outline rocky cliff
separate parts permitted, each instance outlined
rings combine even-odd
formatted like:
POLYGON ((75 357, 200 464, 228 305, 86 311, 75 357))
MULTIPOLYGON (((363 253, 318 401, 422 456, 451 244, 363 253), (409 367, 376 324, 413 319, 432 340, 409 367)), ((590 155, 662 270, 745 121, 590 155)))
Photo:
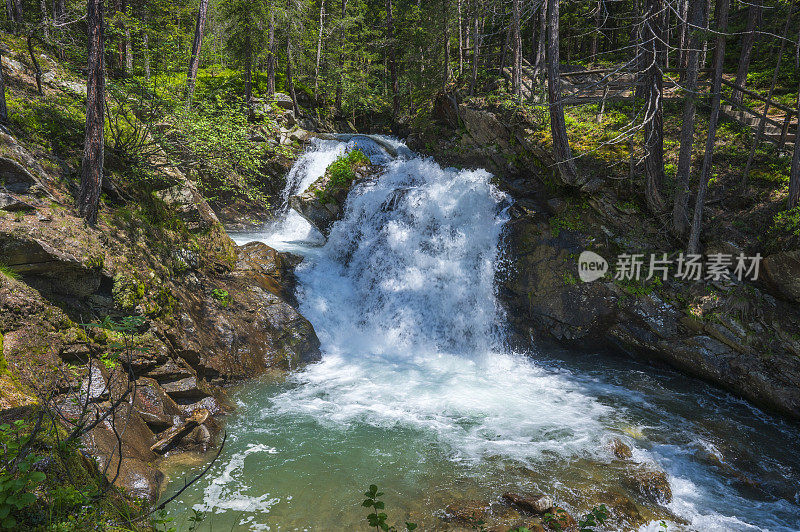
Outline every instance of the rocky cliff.
POLYGON ((682 244, 665 230, 662 222, 645 211, 643 198, 621 194, 618 180, 597 161, 578 159, 583 183, 576 187, 562 184, 553 168, 551 145, 530 121, 516 114, 477 102, 463 103, 454 95, 442 94, 437 98, 431 118, 417 125, 411 136, 412 147, 431 154, 448 164, 467 167, 487 167, 498 176, 498 184, 516 200, 506 234, 507 271, 501 273, 501 294, 516 330, 534 342, 559 342, 587 350, 610 346, 631 356, 668 364, 691 376, 702 378, 753 402, 796 418, 800 417, 800 308, 797 304, 798 250, 769 248, 736 230, 722 215, 730 206, 721 201, 706 215, 705 254, 765 255, 757 282, 739 281, 733 274, 734 264, 726 269, 728 279, 694 281, 658 278, 646 280, 646 264, 640 281, 614 279, 614 272, 588 284, 579 280, 578 256, 589 249, 607 259, 612 270, 619 254, 668 254, 674 261, 682 244))

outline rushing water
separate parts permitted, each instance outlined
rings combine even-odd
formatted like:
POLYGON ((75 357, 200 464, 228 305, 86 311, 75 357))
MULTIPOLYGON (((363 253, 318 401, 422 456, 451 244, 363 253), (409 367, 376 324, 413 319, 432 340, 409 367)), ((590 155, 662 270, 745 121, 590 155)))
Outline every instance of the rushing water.
MULTIPOLYGON (((184 527, 187 506, 208 513, 200 528, 230 530, 364 530, 361 494, 371 482, 384 488, 390 522, 417 521, 425 530, 441 526, 441 509, 455 499, 494 500, 506 490, 547 492, 569 509, 579 514, 595 493, 619 489, 619 470, 607 442, 617 436, 633 447, 635 460, 667 471, 674 498, 665 511, 641 511, 654 522, 642 528, 657 531, 659 519, 667 517, 671 530, 800 530, 800 486, 799 426, 772 417, 702 383, 605 353, 511 352, 504 342, 502 313, 495 296, 494 280, 500 266, 499 245, 509 200, 491 184, 488 172, 443 169, 431 160, 416 157, 395 140, 401 155, 393 160, 371 141, 355 139, 348 144, 318 140, 288 174, 284 200, 309 186, 337 156, 356 145, 386 167, 380 179, 360 185, 349 195, 345 217, 335 225, 327 242, 293 211, 260 234, 239 235, 239 241, 260 240, 279 249, 302 253, 307 258, 298 269, 300 310, 313 324, 322 343, 323 360, 285 380, 253 382, 235 393, 240 409, 227 421, 228 444, 206 477, 183 493, 173 510, 184 527)), ((173 471, 175 488, 183 471, 173 471)))

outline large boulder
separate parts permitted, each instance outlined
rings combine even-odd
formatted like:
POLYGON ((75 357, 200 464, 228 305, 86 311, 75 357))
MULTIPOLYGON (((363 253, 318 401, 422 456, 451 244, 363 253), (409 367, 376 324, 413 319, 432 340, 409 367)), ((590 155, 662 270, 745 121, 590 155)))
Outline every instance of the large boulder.
POLYGON ((787 299, 800 303, 800 250, 793 250, 767 256, 763 261, 763 270, 764 276, 771 287, 787 299))
POLYGON ((367 162, 356 162, 352 164, 353 177, 352 181, 343 184, 335 182, 332 178, 331 167, 327 169, 324 175, 319 178, 302 194, 291 196, 289 202, 290 206, 325 236, 329 234, 334 222, 342 217, 346 200, 351 187, 355 184, 375 177, 377 173, 377 167, 373 166, 367 162))

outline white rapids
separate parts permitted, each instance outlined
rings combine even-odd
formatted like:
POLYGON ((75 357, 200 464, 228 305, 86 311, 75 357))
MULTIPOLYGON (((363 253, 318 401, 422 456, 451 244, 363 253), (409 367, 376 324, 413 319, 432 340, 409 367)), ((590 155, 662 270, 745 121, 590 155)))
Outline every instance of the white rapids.
MULTIPOLYGON (((299 214, 290 211, 263 232, 235 235, 239 243, 258 239, 278 249, 302 253, 306 258, 297 270, 300 310, 313 324, 322 343, 323 359, 281 383, 254 383, 237 395, 242 409, 228 424, 229 446, 205 478, 182 496, 183 503, 211 514, 218 525, 241 529, 299 530, 356 529, 364 524, 359 495, 373 481, 387 492, 387 512, 399 522, 407 516, 431 515, 452 496, 465 494, 493 498, 516 484, 552 493, 576 514, 587 509, 569 505, 584 486, 582 464, 612 462, 607 442, 617 436, 633 446, 636 461, 656 464, 667 472, 674 496, 665 513, 669 530, 800 530, 800 508, 790 493, 798 487, 749 494, 697 456, 739 435, 773 432, 757 450, 747 441, 731 444, 738 454, 764 463, 754 468, 778 484, 798 481, 798 462, 781 453, 799 433, 797 427, 771 418, 708 386, 604 354, 514 353, 505 346, 503 313, 496 296, 495 279, 501 264, 500 250, 509 199, 494 186, 487 171, 443 168, 430 159, 415 156, 397 140, 385 138, 400 154, 393 158, 368 138, 354 137, 347 142, 317 139, 289 172, 283 201, 307 188, 341 153, 357 147, 386 168, 378 179, 358 185, 349 196, 344 217, 334 225, 327 243, 299 214)), ((663 530, 656 520, 642 529, 663 530)))

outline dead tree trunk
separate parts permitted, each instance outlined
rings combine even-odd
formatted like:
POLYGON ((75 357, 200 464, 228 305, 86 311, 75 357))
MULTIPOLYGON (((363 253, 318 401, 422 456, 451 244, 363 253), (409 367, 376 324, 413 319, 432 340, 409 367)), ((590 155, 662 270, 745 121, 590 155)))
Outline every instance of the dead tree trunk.
POLYGON ((187 106, 190 106, 195 88, 197 72, 199 67, 200 54, 207 15, 208 0, 200 0, 192 49, 188 72, 187 87, 187 106))
POLYGON ((48 15, 48 11, 46 3, 46 0, 40 0, 40 7, 42 19, 43 33, 45 42, 48 43, 50 42, 50 21, 48 15))
POLYGON ((314 81, 314 97, 315 101, 318 100, 319 90, 319 79, 321 59, 324 24, 325 6, 325 0, 322 0, 320 4, 319 24, 319 28, 316 51, 314 81))
POLYGON ((472 71, 470 85, 470 95, 474 95, 477 83, 480 55, 480 46, 479 23, 479 6, 476 4, 475 8, 473 30, 473 43, 472 66, 472 71))
POLYGON ((645 193, 647 205, 653 214, 662 214, 665 209, 665 203, 661 192, 665 178, 664 171, 663 144, 663 80, 662 61, 663 57, 661 36, 663 32, 662 27, 662 5, 660 0, 649 0, 649 8, 644 20, 643 33, 643 58, 645 62, 644 89, 647 93, 643 129, 644 133, 645 193))
POLYGON ((445 90, 451 78, 450 61, 451 52, 450 47, 450 35, 449 31, 450 15, 449 11, 450 7, 450 0, 445 0, 444 5, 444 42, 443 83, 443 87, 445 90))
POLYGON ((520 26, 520 0, 513 0, 512 29, 512 43, 513 53, 512 76, 512 93, 516 99, 521 99, 521 79, 522 57, 522 44, 520 26))
POLYGON ((86 129, 81 171, 81 182, 78 200, 78 210, 91 226, 96 223, 103 177, 104 151, 104 103, 105 91, 104 66, 103 0, 88 0, 87 11, 88 41, 88 64, 86 110, 86 129))
POLYGON ((2 67, 2 54, 4 50, 0 45, 0 123, 4 124, 8 122, 8 114, 6 98, 4 77, 2 67))
POLYGON ((717 32, 714 60, 711 112, 709 119, 708 131, 700 179, 700 184, 696 200, 689 239, 687 249, 689 254, 698 254, 700 249, 700 236, 702 228, 704 206, 712 164, 716 133, 720 110, 722 71, 723 71, 725 44, 725 33, 727 29, 729 4, 729 0, 720 0, 718 4, 717 32))
POLYGON ((539 39, 537 45, 536 59, 534 67, 534 71, 533 75, 536 80, 540 79, 545 70, 546 57, 547 13, 547 5, 549 0, 543 0, 539 16, 540 27, 539 30, 539 39))
POLYGON ((458 33, 459 50, 458 53, 458 74, 460 78, 463 73, 464 59, 464 34, 463 29, 462 6, 462 0, 457 0, 457 11, 458 33))
POLYGON ((569 185, 575 185, 578 181, 577 169, 570 150, 561 98, 560 83, 559 32, 559 8, 560 0, 549 0, 547 11, 547 74, 548 96, 550 108, 551 131, 557 168, 563 182, 569 185))
MULTIPOLYGON (((758 4, 751 4, 748 10, 748 16, 747 25, 743 36, 742 47, 736 77, 735 84, 739 87, 745 87, 749 68, 751 60, 753 47, 755 39, 756 26, 758 25, 761 18, 762 6, 758 4)), ((733 90, 732 99, 736 102, 741 104, 743 97, 743 93, 737 90, 733 90)))
POLYGON ((593 30, 592 36, 590 53, 592 62, 596 62, 597 58, 600 30, 602 22, 602 2, 599 0, 595 8, 594 19, 595 26, 593 30))
POLYGON ((149 48, 149 34, 146 29, 145 30, 142 36, 142 45, 143 65, 145 78, 149 83, 151 76, 151 70, 149 48))
POLYGON ((267 91, 269 96, 273 96, 275 92, 275 73, 276 69, 275 48, 275 24, 274 9, 271 9, 268 33, 268 43, 267 66, 267 91))
MULTIPOLYGON (((293 79, 292 64, 293 60, 292 59, 293 50, 292 41, 292 28, 290 23, 286 30, 286 86, 292 101, 294 114, 297 118, 300 115, 299 108, 297 101, 293 79)), ((290 7, 289 2, 292 0, 287 0, 287 16, 290 7)))
POLYGON ((676 188, 673 209, 673 230, 676 235, 682 236, 686 234, 689 222, 688 215, 690 175, 691 171, 694 124, 696 113, 697 87, 699 60, 700 34, 700 27, 705 16, 703 12, 705 5, 705 0, 691 0, 689 13, 688 48, 686 56, 686 80, 684 85, 686 94, 682 119, 679 158, 676 175, 676 188))
MULTIPOLYGON (((800 202, 800 111, 798 113, 798 127, 795 138, 790 176, 788 200, 788 209, 796 207, 800 202)), ((800 86, 798 86, 798 95, 796 103, 796 109, 800 109, 800 86)))

